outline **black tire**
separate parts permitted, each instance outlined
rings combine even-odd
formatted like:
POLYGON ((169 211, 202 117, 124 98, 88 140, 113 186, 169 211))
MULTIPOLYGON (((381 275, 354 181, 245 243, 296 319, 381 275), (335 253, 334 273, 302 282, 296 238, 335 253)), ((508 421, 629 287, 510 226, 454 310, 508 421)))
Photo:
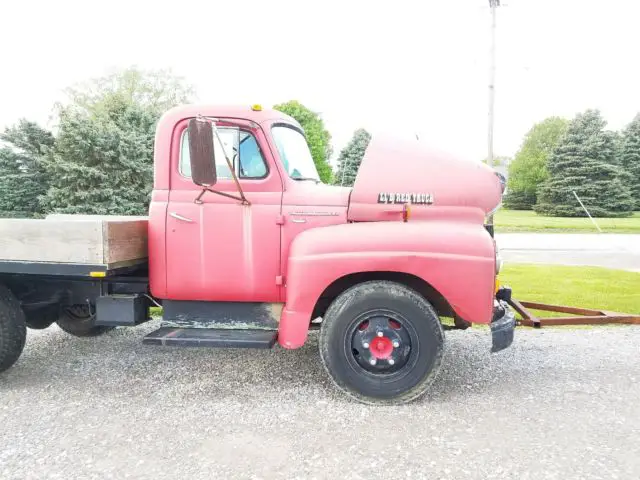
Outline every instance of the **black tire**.
POLYGON ((26 340, 26 326, 25 317, 19 302, 8 288, 0 284, 0 372, 4 371, 11 367, 19 358, 24 348, 26 340))
POLYGON ((67 333, 77 337, 95 337, 111 331, 115 327, 101 326, 95 326, 95 314, 92 313, 88 305, 74 305, 74 306, 63 308, 57 321, 58 326, 67 333))
POLYGON ((338 388, 353 398, 363 403, 381 405, 396 405, 410 402, 426 392, 439 372, 444 351, 444 333, 439 317, 428 301, 415 291, 401 284, 388 281, 372 281, 359 284, 345 291, 334 300, 323 319, 319 339, 320 354, 326 370, 338 388), (374 352, 374 341, 391 341, 393 338, 393 347, 387 358, 377 356, 381 351, 374 352), (376 338, 387 325, 391 328, 376 338))

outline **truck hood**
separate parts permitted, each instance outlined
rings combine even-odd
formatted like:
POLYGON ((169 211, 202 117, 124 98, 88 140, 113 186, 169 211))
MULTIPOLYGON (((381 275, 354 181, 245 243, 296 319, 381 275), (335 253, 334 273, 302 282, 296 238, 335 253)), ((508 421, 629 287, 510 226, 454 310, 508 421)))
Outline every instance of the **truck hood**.
POLYGON ((500 205, 502 194, 501 182, 495 171, 483 163, 462 159, 418 141, 405 141, 378 136, 371 139, 359 169, 350 198, 348 221, 361 221, 392 220, 408 205, 411 212, 411 218, 438 215, 451 215, 457 212, 471 214, 476 218, 482 218, 500 205))

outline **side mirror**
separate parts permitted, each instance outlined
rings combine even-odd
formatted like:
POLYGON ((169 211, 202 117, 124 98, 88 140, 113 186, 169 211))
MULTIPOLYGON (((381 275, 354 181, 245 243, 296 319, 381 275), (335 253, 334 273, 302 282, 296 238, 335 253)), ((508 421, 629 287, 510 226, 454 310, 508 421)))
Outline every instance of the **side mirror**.
POLYGON ((204 187, 210 187, 216 184, 217 180, 213 134, 213 129, 210 121, 194 118, 189 121, 188 128, 188 134, 190 155, 191 173, 192 181, 197 185, 204 187))

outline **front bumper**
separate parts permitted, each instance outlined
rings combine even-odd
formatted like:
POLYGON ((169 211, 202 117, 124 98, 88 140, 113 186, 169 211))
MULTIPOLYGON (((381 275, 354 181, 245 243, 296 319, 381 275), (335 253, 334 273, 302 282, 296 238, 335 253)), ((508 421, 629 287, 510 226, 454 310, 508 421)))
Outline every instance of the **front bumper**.
POLYGON ((505 349, 511 345, 513 341, 516 322, 514 313, 509 306, 506 301, 497 296, 494 308, 494 312, 492 321, 490 325, 492 338, 492 345, 491 352, 494 353, 505 349))

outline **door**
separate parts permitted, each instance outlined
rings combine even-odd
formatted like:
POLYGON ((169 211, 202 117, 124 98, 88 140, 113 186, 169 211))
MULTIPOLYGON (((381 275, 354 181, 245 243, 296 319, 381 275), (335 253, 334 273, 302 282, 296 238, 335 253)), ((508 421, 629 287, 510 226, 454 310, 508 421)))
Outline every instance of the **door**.
MULTIPOLYGON (((243 205, 240 201, 207 191, 201 198, 201 203, 193 202, 202 190, 190 181, 189 149, 185 122, 176 129, 174 141, 177 148, 172 148, 171 177, 166 233, 167 277, 167 298, 174 300, 279 302, 280 288, 278 278, 280 274, 280 219, 282 191, 281 177, 268 152, 263 132, 259 127, 252 129, 227 125, 218 127, 218 131, 249 205, 243 205)), ((218 182, 212 189, 237 196, 238 191, 221 148, 216 141, 216 162, 218 182)))

